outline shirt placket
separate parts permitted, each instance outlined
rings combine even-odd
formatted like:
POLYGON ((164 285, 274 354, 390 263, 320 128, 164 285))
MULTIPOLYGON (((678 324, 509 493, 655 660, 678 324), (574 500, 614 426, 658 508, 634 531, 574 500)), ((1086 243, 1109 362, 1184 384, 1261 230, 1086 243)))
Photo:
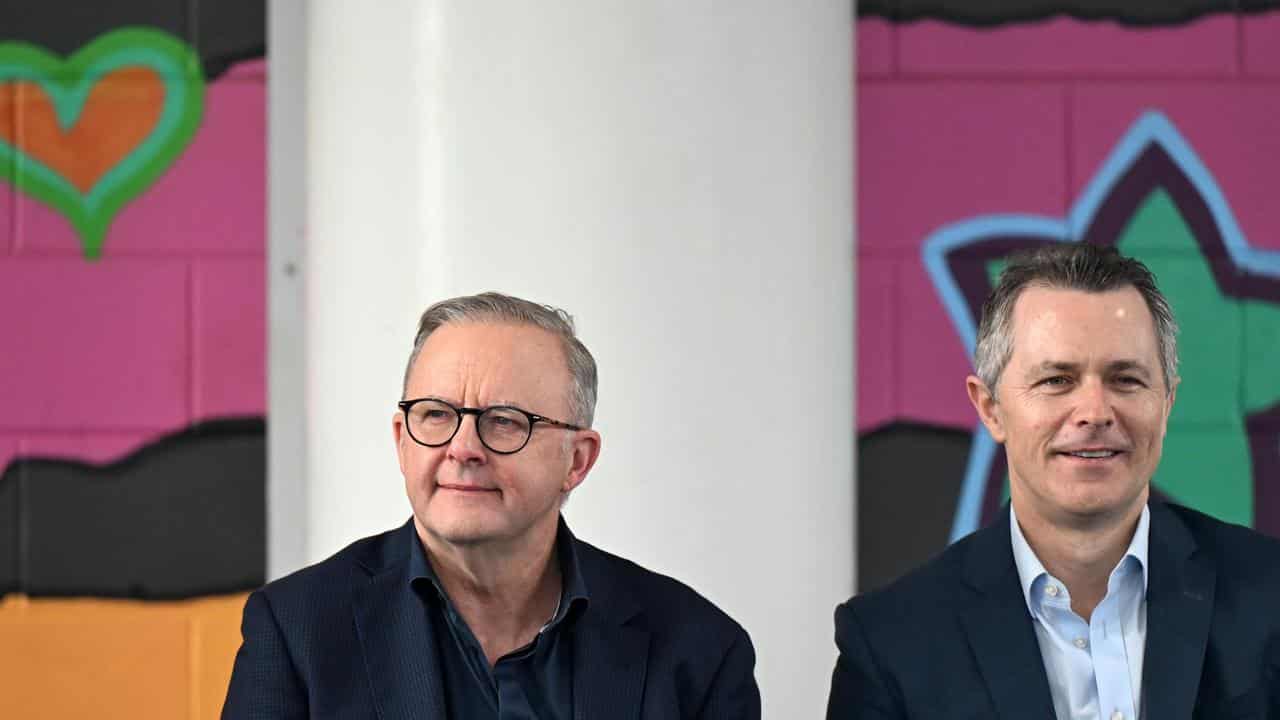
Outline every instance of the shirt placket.
POLYGON ((1097 686, 1101 717, 1107 720, 1135 720, 1137 716, 1134 708, 1129 669, 1119 613, 1119 599, 1110 591, 1092 615, 1090 625, 1090 647, 1095 679, 1097 686))
POLYGON ((1071 608, 1069 594, 1065 586, 1051 576, 1047 576, 1042 610, 1052 633, 1061 641, 1059 657, 1067 664, 1062 669, 1067 675, 1064 679, 1068 686, 1083 690, 1082 683, 1088 683, 1093 691, 1077 695, 1068 688, 1068 696, 1073 699, 1086 701, 1086 706, 1071 705, 1072 717, 1082 714, 1088 717, 1095 717, 1100 711, 1096 694, 1095 671, 1090 644, 1090 627, 1071 608))

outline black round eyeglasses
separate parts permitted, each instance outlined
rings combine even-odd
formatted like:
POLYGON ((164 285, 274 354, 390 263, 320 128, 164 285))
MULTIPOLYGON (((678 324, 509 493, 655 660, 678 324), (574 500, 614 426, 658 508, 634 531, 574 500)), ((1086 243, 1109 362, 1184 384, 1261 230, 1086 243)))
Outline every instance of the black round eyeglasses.
POLYGON ((457 407, 436 398, 419 398, 401 401, 396 404, 404 412, 407 431, 414 442, 429 447, 438 447, 448 444, 459 430, 464 415, 475 415, 477 434, 482 444, 491 451, 500 454, 514 454, 528 445, 535 424, 540 423, 571 430, 583 430, 580 426, 556 420, 509 406, 492 406, 484 408, 457 407))

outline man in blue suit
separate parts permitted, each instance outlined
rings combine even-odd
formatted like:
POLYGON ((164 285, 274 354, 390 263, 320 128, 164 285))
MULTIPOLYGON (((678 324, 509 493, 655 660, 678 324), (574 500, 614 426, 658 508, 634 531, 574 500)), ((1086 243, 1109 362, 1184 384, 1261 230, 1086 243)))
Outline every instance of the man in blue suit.
POLYGON ((490 292, 436 303, 423 314, 405 374, 404 396, 392 418, 393 436, 414 517, 401 528, 358 541, 329 559, 268 585, 249 596, 244 612, 242 634, 223 718, 323 718, 551 720, 720 718, 755 720, 761 715, 752 644, 743 628, 688 587, 575 539, 559 510, 596 462, 601 440, 592 423, 597 387, 595 363, 563 311, 490 292))
POLYGON ((1146 267, 1110 248, 1070 243, 1033 252, 1012 260, 984 306, 975 355, 976 375, 967 379, 968 395, 992 438, 1005 446, 1010 484, 1010 506, 989 526, 951 546, 937 558, 883 590, 854 598, 836 610, 837 659, 829 702, 829 719, 869 718, 1179 720, 1187 718, 1280 718, 1280 542, 1149 496, 1178 382, 1174 317, 1146 267))

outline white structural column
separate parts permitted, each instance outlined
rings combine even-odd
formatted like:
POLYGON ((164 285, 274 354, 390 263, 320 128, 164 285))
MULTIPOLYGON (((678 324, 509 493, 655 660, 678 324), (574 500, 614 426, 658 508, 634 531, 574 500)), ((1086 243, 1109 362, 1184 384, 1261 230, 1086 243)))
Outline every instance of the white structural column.
MULTIPOLYGON (((596 424, 605 439, 599 464, 565 509, 570 524, 581 538, 690 584, 746 626, 754 641, 768 718, 821 717, 834 658, 832 610, 853 591, 854 541, 852 18, 850 3, 575 0, 553 3, 404 0, 369 3, 309 2, 307 63, 306 220, 303 340, 306 386, 296 416, 304 418, 306 560, 320 560, 355 538, 400 523, 410 514, 393 456, 389 425, 416 316, 428 302, 494 288, 563 307, 577 317, 581 336, 597 358, 602 378, 596 424)), ((285 421, 273 394, 272 423, 285 421)))
POLYGON ((298 416, 306 419, 306 553, 308 562, 321 560, 356 538, 400 524, 408 517, 408 507, 394 455, 391 426, 425 282, 417 269, 424 235, 420 221, 424 168, 417 162, 426 132, 421 126, 421 74, 419 46, 426 33, 420 0, 381 0, 377 2, 324 1, 306 3, 308 34, 306 92, 306 175, 302 180, 307 192, 304 331, 306 390, 298 416))

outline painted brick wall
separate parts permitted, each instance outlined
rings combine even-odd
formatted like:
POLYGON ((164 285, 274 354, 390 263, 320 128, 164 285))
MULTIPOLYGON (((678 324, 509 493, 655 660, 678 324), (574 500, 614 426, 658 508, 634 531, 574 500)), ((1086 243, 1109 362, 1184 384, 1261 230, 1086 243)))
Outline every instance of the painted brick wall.
POLYGON ((954 331, 939 307, 920 260, 920 244, 938 226, 976 215, 1002 211, 1062 215, 1128 124, 1146 107, 1163 108, 1193 144, 1218 179, 1252 243, 1280 250, 1280 215, 1275 211, 1274 190, 1280 179, 1280 13, 1257 16, 1207 18, 1181 28, 1145 30, 1063 19, 994 29, 972 29, 931 21, 899 25, 873 18, 857 22, 858 213, 859 305, 859 385, 858 428, 867 430, 892 419, 914 419, 964 427, 975 421, 959 381, 969 364, 954 331))
MULTIPOLYGON (((971 365, 961 332, 924 260, 926 243, 943 229, 974 218, 998 224, 1002 215, 1055 219, 1073 240, 1085 232, 1074 212, 1135 134, 1158 126, 1157 136, 1182 144, 1203 197, 1218 194, 1245 242, 1267 267, 1280 267, 1280 218, 1274 197, 1280 180, 1280 12, 1251 15, 1214 15, 1180 26, 1138 28, 1061 18, 978 29, 933 20, 899 23, 870 17, 857 21, 858 393, 857 423, 863 459, 860 463, 860 561, 863 588, 877 585, 940 549, 951 533, 969 489, 976 419, 962 385, 971 365), (941 443, 930 457, 900 457, 877 449, 886 429, 941 443), (948 526, 896 529, 906 514, 896 509, 919 500, 940 508, 948 526)), ((1280 410, 1280 378, 1271 348, 1280 346, 1278 274, 1272 273, 1251 301, 1198 306, 1174 296, 1175 309, 1184 319, 1184 378, 1165 450, 1165 466, 1216 463, 1214 452, 1239 457, 1252 443, 1255 474, 1280 461, 1280 444, 1270 451, 1280 410), (1206 398, 1183 400, 1225 378, 1221 391, 1231 401, 1214 407, 1206 398), (1212 342, 1235 353, 1216 358, 1212 342)), ((1181 501, 1272 532, 1280 531, 1280 481, 1257 476, 1251 502, 1167 474, 1163 465, 1156 486, 1181 501)), ((1134 242, 1167 261, 1157 274, 1176 289, 1207 263, 1200 254, 1162 247, 1158 238, 1134 242)), ((1258 271, 1237 264, 1227 274, 1239 278, 1258 271)))
POLYGON ((192 143, 155 185, 123 209, 109 229, 101 260, 86 260, 75 232, 63 217, 4 182, 0 187, 0 379, 0 468, 14 456, 36 454, 101 462, 115 458, 158 436, 216 416, 264 415, 266 319, 265 256, 265 62, 255 61, 239 65, 207 85, 204 117, 192 143))
MULTIPOLYGON (((20 183, 0 182, 0 470, 21 455, 105 464, 195 423, 219 418, 266 415, 266 251, 266 62, 259 60, 238 63, 205 85, 203 112, 194 138, 158 180, 122 209, 106 234, 100 258, 87 260, 80 237, 66 217, 30 195, 20 183)), ((0 689, 0 717, 98 717, 217 718, 239 638, 238 621, 244 595, 198 599, 182 603, 10 597, 0 599, 0 689)), ((12 120, 0 117, 0 128, 15 129, 21 146, 23 94, 0 82, 0 112, 12 112, 12 120)), ((0 539, 0 575, 15 576, 9 555, 36 556, 0 539)), ((110 99, 111 112, 128 118, 130 93, 121 91, 110 99)), ((0 533, 10 533, 25 521, 0 511, 0 533)), ((77 147, 72 126, 56 139, 75 151, 77 147)), ((33 477, 8 475, 8 492, 33 477)), ((29 509, 21 501, 9 504, 19 516, 29 509)), ((127 528, 130 517, 118 517, 113 527, 127 528)), ((135 557, 111 559, 126 568, 135 557)), ((113 481, 87 474, 84 482, 113 481)))

